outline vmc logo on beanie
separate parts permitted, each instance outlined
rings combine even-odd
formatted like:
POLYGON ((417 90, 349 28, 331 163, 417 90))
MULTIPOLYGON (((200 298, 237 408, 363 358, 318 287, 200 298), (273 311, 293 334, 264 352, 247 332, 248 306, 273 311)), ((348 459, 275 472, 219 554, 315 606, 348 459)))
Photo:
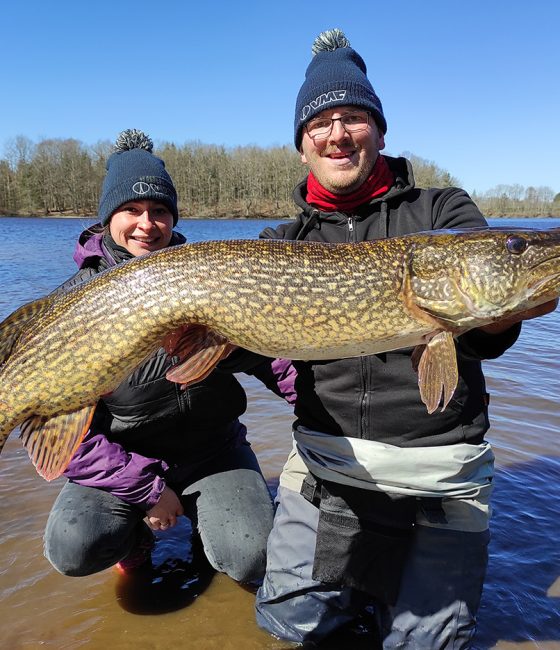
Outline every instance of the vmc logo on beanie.
POLYGON ((299 92, 296 103, 294 126, 294 140, 296 148, 300 150, 303 129, 306 123, 325 109, 334 108, 338 105, 351 105, 366 109, 372 113, 376 123, 382 132, 386 134, 387 126, 381 102, 367 77, 367 67, 361 56, 353 49, 341 30, 333 29, 322 33, 316 38, 312 48, 313 58, 307 69, 305 80, 299 92))

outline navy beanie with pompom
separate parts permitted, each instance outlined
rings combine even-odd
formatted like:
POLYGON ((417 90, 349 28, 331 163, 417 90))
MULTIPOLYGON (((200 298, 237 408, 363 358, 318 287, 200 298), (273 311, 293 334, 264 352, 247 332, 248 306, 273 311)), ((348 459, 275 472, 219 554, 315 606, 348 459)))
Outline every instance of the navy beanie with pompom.
POLYGON ((141 131, 134 129, 129 129, 120 133, 116 141, 114 151, 109 158, 106 165, 107 173, 103 183, 98 212, 99 218, 103 225, 107 225, 111 216, 120 206, 129 201, 152 200, 165 204, 173 215, 175 226, 178 220, 177 194, 171 178, 165 168, 165 162, 152 154, 153 144, 151 139, 141 131))
POLYGON ((367 67, 361 56, 353 49, 341 30, 333 29, 321 33, 315 40, 312 47, 313 58, 307 69, 305 80, 299 92, 296 102, 294 129, 294 140, 296 148, 300 150, 303 129, 310 120, 324 110, 349 105, 360 107, 371 112, 377 125, 383 134, 388 130, 381 102, 367 77, 367 67))

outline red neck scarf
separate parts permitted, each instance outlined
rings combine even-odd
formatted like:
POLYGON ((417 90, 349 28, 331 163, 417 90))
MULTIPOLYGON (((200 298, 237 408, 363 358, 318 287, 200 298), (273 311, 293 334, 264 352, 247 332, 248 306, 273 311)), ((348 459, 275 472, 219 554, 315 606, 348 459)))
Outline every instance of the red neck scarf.
POLYGON ((394 177, 384 157, 379 155, 370 175, 362 185, 353 193, 341 195, 333 193, 324 188, 310 171, 307 180, 307 202, 324 211, 333 211, 348 212, 378 196, 387 192, 394 182, 394 177))

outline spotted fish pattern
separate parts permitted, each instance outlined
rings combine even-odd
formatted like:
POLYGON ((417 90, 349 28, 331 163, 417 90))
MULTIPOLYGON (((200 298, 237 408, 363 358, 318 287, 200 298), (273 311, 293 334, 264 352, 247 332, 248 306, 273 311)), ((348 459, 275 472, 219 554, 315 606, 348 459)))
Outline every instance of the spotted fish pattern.
POLYGON ((410 346, 419 346, 417 355, 420 392, 429 412, 447 404, 457 382, 454 336, 554 298, 560 293, 560 229, 522 230, 491 228, 459 231, 438 231, 357 244, 330 244, 268 240, 211 241, 180 245, 137 258, 107 270, 64 294, 51 295, 23 306, 0 324, 0 449, 11 430, 20 425, 21 436, 40 474, 49 480, 61 474, 85 434, 99 398, 113 390, 140 363, 162 345, 181 360, 169 373, 167 378, 186 386, 206 376, 236 345, 270 357, 315 360, 367 355, 410 346))

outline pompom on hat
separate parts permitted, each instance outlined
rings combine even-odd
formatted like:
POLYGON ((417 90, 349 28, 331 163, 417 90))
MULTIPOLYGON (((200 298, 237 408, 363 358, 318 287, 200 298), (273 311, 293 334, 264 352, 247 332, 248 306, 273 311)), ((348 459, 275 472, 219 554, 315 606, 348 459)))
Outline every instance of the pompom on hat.
POLYGON ((343 32, 337 28, 320 33, 312 45, 313 57, 307 69, 304 83, 301 87, 296 102, 294 128, 294 140, 296 148, 300 149, 304 127, 311 119, 324 110, 349 105, 360 107, 371 112, 379 129, 384 133, 388 130, 381 102, 368 79, 366 64, 362 58, 351 46, 343 32))
POLYGON ((128 201, 151 200, 165 204, 173 215, 175 226, 178 220, 177 194, 172 180, 165 168, 165 163, 152 153, 153 143, 151 139, 141 131, 134 129, 129 129, 120 133, 116 141, 113 152, 109 158, 106 165, 107 173, 104 179, 98 211, 99 218, 104 226, 108 223, 112 214, 122 205, 128 201))

